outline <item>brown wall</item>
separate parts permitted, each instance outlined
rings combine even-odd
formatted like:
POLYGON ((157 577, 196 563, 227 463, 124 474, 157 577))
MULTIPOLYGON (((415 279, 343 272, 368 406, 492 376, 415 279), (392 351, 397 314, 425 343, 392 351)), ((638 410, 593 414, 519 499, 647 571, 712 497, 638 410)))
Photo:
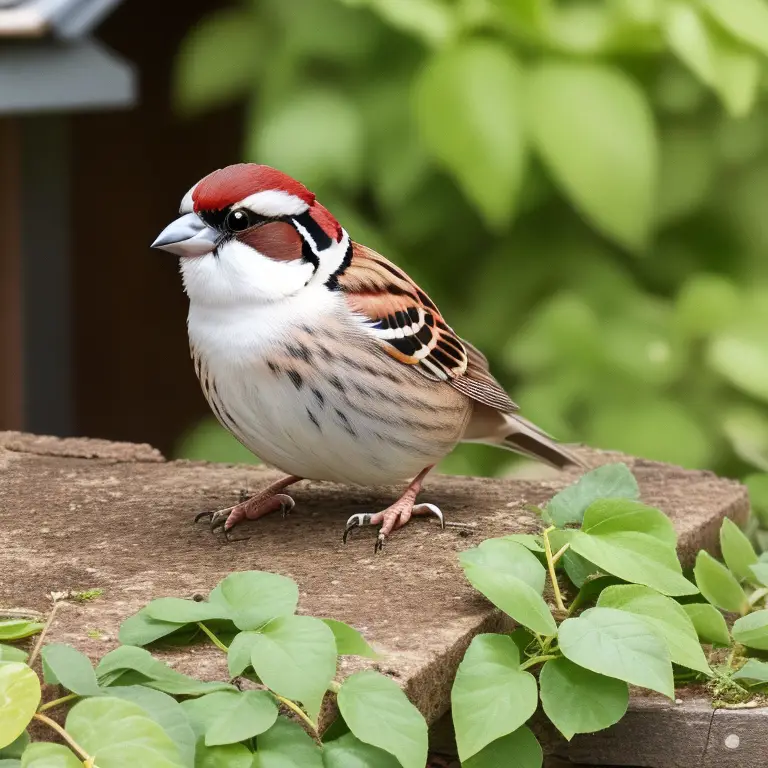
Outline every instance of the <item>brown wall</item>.
POLYGON ((76 425, 78 433, 108 438, 150 442, 167 453, 180 433, 207 411, 189 360, 185 324, 187 306, 174 257, 148 249, 152 240, 176 214, 181 197, 194 182, 212 170, 240 159, 241 110, 237 107, 190 121, 173 116, 170 105, 170 79, 174 53, 183 34, 212 4, 203 0, 165 0, 160 14, 156 0, 127 0, 99 30, 99 39, 138 65, 140 76, 140 107, 129 112, 77 116, 73 125, 73 213, 76 425))

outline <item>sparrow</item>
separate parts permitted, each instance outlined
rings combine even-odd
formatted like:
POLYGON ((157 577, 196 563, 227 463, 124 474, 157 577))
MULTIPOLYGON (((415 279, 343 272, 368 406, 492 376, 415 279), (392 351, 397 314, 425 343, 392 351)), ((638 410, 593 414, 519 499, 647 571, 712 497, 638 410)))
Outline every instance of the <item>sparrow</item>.
POLYGON ((238 522, 293 508, 295 502, 283 491, 303 479, 369 486, 405 482, 405 492, 391 506, 374 514, 356 514, 348 519, 343 538, 355 527, 379 526, 375 547, 378 552, 391 532, 404 526, 413 515, 433 515, 444 525, 443 513, 433 503, 415 503, 427 473, 461 441, 495 445, 560 468, 581 462, 566 448, 519 414, 519 409, 490 372, 487 357, 453 331, 429 296, 401 269, 375 251, 352 240, 345 229, 302 183, 267 165, 243 163, 216 170, 196 183, 182 199, 179 217, 163 230, 151 246, 178 256, 184 289, 189 299, 188 332, 192 361, 205 398, 219 422, 261 460, 286 475, 247 500, 209 515, 212 529, 231 530, 238 522))

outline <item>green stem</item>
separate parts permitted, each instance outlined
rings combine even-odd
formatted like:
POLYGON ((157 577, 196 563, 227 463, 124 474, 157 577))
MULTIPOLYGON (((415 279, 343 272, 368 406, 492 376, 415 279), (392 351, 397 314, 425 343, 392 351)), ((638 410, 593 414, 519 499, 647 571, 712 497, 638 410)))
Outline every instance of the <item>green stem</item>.
POLYGON ((520 670, 525 670, 537 664, 541 663, 558 658, 560 657, 555 654, 548 654, 534 657, 527 660, 527 661, 520 665, 520 670))
POLYGON ((94 758, 89 755, 58 723, 46 716, 39 713, 35 713, 32 718, 44 723, 57 732, 80 757, 85 764, 89 766, 93 766, 94 758))
POLYGON ((338 694, 342 685, 335 681, 331 681, 328 686, 328 690, 335 694, 338 694))
POLYGON ((555 561, 553 557, 551 546, 549 539, 549 533, 557 527, 551 526, 543 531, 542 535, 545 548, 546 557, 549 573, 553 588, 556 607, 561 611, 565 611, 565 607, 560 590, 555 571, 555 561))
POLYGON ((54 619, 60 604, 59 600, 54 600, 53 605, 43 628, 31 653, 27 662, 27 665, 31 667, 33 664, 42 647, 43 641, 54 619))
POLYGON ((757 589, 749 596, 748 601, 750 606, 754 606, 758 602, 765 597, 768 596, 768 587, 767 587, 757 589))
POLYGON ((228 653, 228 649, 226 645, 202 622, 197 622, 199 627, 208 637, 212 641, 215 646, 225 653, 228 653))
POLYGON ((43 712, 68 702, 73 700, 79 698, 79 694, 71 693, 70 694, 43 704, 38 708, 37 712, 43 712))
POLYGON ((570 545, 568 542, 559 549, 557 553, 555 553, 552 559, 555 565, 569 547, 570 545))
POLYGON ((319 744, 320 742, 320 737, 318 731, 318 727, 306 713, 296 704, 292 701, 275 693, 274 691, 270 691, 280 703, 284 705, 299 717, 311 731, 311 734, 319 744))

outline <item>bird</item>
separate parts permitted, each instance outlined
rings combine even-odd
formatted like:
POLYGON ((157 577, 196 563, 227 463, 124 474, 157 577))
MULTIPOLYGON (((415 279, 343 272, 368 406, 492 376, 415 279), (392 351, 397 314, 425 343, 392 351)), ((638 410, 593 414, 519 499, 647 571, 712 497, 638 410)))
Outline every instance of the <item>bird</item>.
POLYGON ((189 306, 187 325, 191 357, 206 401, 220 424, 262 461, 285 475, 250 498, 208 515, 212 530, 223 528, 226 536, 239 522, 293 509, 294 501, 284 490, 303 479, 366 486, 404 484, 403 494, 385 510, 352 515, 346 522, 343 539, 355 528, 378 525, 374 551, 380 552, 389 535, 417 515, 434 516, 445 527, 443 512, 432 503, 416 503, 429 471, 461 442, 487 443, 562 468, 581 463, 572 451, 526 419, 491 372, 485 355, 454 332, 429 296, 399 267, 375 251, 355 241, 305 185, 273 167, 254 163, 237 163, 212 172, 193 185, 182 199, 178 216, 151 245, 177 257, 189 306))

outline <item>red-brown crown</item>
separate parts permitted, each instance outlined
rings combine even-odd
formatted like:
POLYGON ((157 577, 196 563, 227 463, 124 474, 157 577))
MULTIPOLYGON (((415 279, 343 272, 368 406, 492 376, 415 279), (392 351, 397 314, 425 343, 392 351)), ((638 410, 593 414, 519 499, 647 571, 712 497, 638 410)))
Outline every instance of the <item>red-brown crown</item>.
POLYGON ((251 163, 241 163, 228 166, 213 172, 201 180, 196 186, 192 195, 195 212, 221 210, 242 200, 255 193, 271 190, 282 191, 296 196, 311 206, 315 199, 315 195, 303 185, 286 174, 269 166, 251 163))

